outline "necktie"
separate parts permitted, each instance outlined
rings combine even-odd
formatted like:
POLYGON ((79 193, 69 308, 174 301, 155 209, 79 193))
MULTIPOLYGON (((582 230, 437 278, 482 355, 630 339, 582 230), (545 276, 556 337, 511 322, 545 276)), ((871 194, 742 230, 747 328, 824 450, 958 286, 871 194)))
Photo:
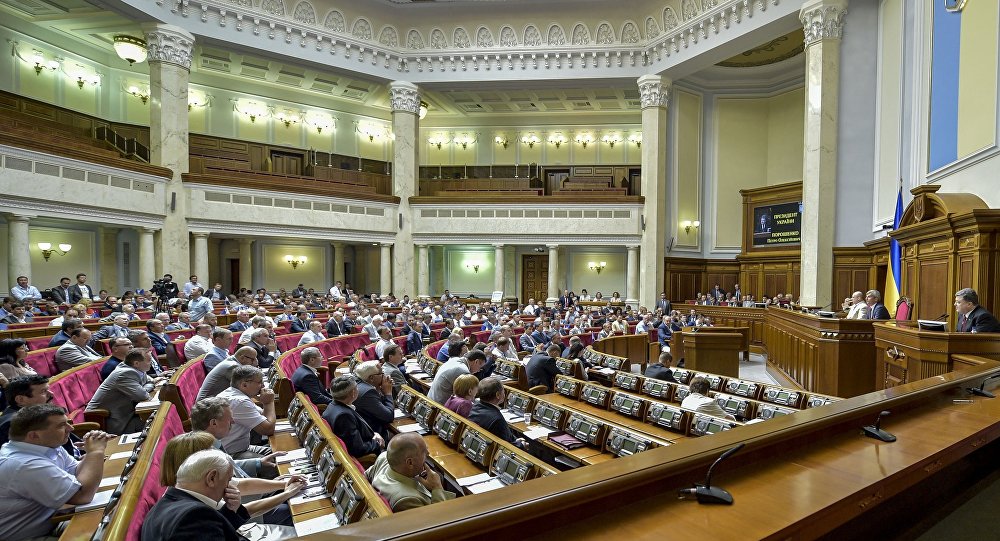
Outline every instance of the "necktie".
POLYGON ((968 315, 963 315, 960 330, 962 332, 966 332, 968 323, 968 315))

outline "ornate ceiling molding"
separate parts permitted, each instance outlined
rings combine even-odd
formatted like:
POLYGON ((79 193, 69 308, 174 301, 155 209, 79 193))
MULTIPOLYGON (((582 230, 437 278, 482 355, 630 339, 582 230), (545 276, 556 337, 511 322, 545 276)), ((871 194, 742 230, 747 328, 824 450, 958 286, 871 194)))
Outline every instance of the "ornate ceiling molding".
MULTIPOLYGON (((667 58, 695 47, 699 42, 729 29, 778 4, 780 0, 680 0, 681 14, 677 14, 671 5, 638 21, 626 20, 617 27, 606 21, 591 28, 579 22, 569 31, 559 22, 535 23, 519 25, 502 24, 495 30, 486 26, 443 28, 432 28, 427 35, 421 29, 384 25, 379 29, 365 16, 350 21, 336 8, 323 16, 317 16, 316 8, 307 0, 299 1, 289 15, 282 0, 230 0, 156 0, 156 5, 183 20, 197 17, 206 26, 203 32, 194 25, 184 25, 192 32, 219 37, 220 27, 240 33, 247 32, 254 37, 239 40, 251 44, 260 40, 259 48, 289 55, 275 46, 274 41, 282 39, 285 43, 357 61, 354 70, 389 79, 401 79, 400 73, 415 74, 402 78, 419 82, 427 78, 420 73, 449 73, 516 72, 549 69, 599 71, 601 76, 637 76, 667 58)), ((140 10, 150 10, 146 0, 121 0, 140 10)))
POLYGON ((395 238, 394 233, 382 233, 367 231, 360 231, 310 227, 303 232, 303 228, 270 224, 193 219, 187 219, 188 229, 196 229, 212 234, 231 234, 237 236, 245 236, 250 235, 324 240, 329 242, 338 241, 372 243, 392 242, 395 238))

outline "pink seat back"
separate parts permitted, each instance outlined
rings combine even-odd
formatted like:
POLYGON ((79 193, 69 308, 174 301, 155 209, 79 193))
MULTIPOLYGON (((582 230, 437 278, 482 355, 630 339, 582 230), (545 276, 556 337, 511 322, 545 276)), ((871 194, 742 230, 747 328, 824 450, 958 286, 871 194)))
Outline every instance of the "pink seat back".
POLYGON ((276 338, 276 344, 279 350, 280 351, 285 352, 297 347, 299 341, 304 333, 295 333, 293 334, 288 334, 278 335, 276 338))
POLYGON ((161 499, 166 490, 160 483, 161 462, 167 442, 175 436, 185 432, 181 421, 175 407, 171 403, 162 431, 158 437, 147 475, 142 480, 142 486, 126 535, 126 541, 140 541, 140 537, 143 520, 155 503, 161 499))
POLYGON ((199 391, 206 376, 203 359, 199 359, 185 369, 177 379, 176 383, 181 399, 189 412, 195 402, 199 391))
POLYGON ((55 355, 58 348, 47 348, 28 352, 26 361, 36 372, 49 378, 59 372, 54 360, 55 355))
POLYGON ((29 350, 30 351, 38 350, 47 348, 53 337, 54 336, 40 336, 42 337, 37 337, 25 339, 29 350))
POLYGON ((900 302, 897 306, 896 312, 895 319, 899 321, 905 321, 909 320, 910 316, 910 305, 906 302, 900 302))

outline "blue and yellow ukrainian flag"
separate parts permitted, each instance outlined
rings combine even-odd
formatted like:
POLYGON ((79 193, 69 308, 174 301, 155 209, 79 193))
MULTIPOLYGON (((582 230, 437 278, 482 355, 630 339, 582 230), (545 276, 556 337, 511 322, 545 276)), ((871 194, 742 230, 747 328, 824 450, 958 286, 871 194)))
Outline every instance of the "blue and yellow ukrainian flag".
POLYGON ((932 42, 930 120, 928 139, 928 171, 933 171, 995 144, 995 123, 997 102, 998 28, 1000 24, 1000 3, 996 0, 968 0, 961 12, 949 12, 946 6, 963 4, 956 0, 935 0, 932 4, 932 42))
MULTIPOLYGON (((890 259, 886 277, 886 283, 883 298, 885 306, 893 311, 901 295, 900 283, 901 281, 901 249, 896 239, 890 237, 890 246, 889 253, 890 259)), ((902 190, 902 184, 901 182, 898 192, 893 224, 893 231, 898 229, 903 213, 902 190)))

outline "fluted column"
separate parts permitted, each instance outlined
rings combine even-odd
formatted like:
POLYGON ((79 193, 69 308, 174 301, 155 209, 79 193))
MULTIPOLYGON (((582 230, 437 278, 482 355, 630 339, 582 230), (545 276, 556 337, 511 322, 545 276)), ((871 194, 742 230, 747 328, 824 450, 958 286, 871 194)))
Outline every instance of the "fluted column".
POLYGON ((143 289, 147 289, 151 288, 156 277, 155 270, 155 257, 156 253, 155 249, 154 236, 157 230, 153 228, 143 228, 139 230, 140 239, 139 244, 139 274, 138 278, 139 282, 138 287, 143 289))
POLYGON ((417 294, 419 298, 425 299, 430 297, 429 288, 430 290, 429 275, 429 252, 427 244, 417 244, 418 260, 418 289, 417 294))
POLYGON ((806 70, 802 216, 800 236, 800 297, 802 305, 827 306, 832 300, 834 229, 831 225, 835 222, 839 90, 839 71, 841 38, 847 0, 812 0, 802 6, 800 16, 805 35, 806 70))
POLYGON ((253 275, 252 270, 252 239, 239 239, 239 259, 240 263, 239 272, 239 276, 240 284, 234 289, 242 288, 253 289, 252 279, 253 275))
POLYGON ((670 79, 657 75, 644 75, 638 79, 642 112, 641 185, 641 192, 644 197, 643 218, 645 223, 641 238, 641 251, 642 261, 639 274, 638 304, 649 307, 653 306, 663 288, 666 225, 670 218, 666 195, 667 111, 672 83, 670 79))
POLYGON ((627 249, 627 265, 626 288, 626 303, 634 306, 638 302, 639 276, 639 246, 635 245, 630 245, 626 247, 627 249))
POLYGON ((547 245, 549 252, 548 265, 548 297, 545 302, 551 306, 558 302, 559 292, 558 282, 559 264, 559 245, 547 245))
POLYGON ((398 226, 394 242, 393 281, 397 296, 413 293, 415 284, 414 246, 412 237, 413 229, 413 216, 409 203, 409 198, 416 195, 418 155, 418 136, 420 99, 417 86, 407 81, 392 81, 389 86, 392 115, 392 127, 394 136, 392 177, 393 181, 393 194, 399 198, 397 222, 398 226))
MULTIPOLYGON (((159 258, 165 271, 181 277, 189 276, 190 264, 189 237, 187 228, 188 194, 182 182, 182 174, 189 171, 188 89, 194 37, 188 32, 178 27, 155 23, 142 25, 147 43, 150 84, 150 155, 152 164, 171 169, 173 174, 166 186, 164 206, 165 217, 160 239, 161 249, 159 258)), ((142 287, 150 287, 143 282, 142 287)))
POLYGON ((391 250, 394 244, 388 243, 382 243, 380 246, 380 292, 383 297, 393 292, 392 289, 393 263, 391 255, 391 250))
POLYGON ((8 226, 8 282, 14 284, 18 276, 27 276, 31 280, 30 244, 29 239, 29 216, 23 215, 7 214, 5 216, 8 226))
POLYGON ((196 232, 192 234, 194 241, 194 257, 193 274, 197 275, 199 282, 207 287, 211 287, 211 281, 209 278, 209 263, 208 240, 209 234, 204 232, 196 232))
POLYGON ((101 240, 100 247, 100 279, 99 283, 100 289, 105 289, 109 291, 120 291, 118 275, 117 238, 119 228, 115 227, 101 226, 100 229, 101 240))
POLYGON ((495 252, 494 270, 494 291, 503 291, 505 296, 510 295, 510 292, 504 290, 505 265, 504 262, 504 244, 493 244, 495 252))
POLYGON ((345 244, 342 242, 333 242, 332 244, 334 252, 333 280, 335 284, 339 280, 342 284, 345 280, 345 244))

